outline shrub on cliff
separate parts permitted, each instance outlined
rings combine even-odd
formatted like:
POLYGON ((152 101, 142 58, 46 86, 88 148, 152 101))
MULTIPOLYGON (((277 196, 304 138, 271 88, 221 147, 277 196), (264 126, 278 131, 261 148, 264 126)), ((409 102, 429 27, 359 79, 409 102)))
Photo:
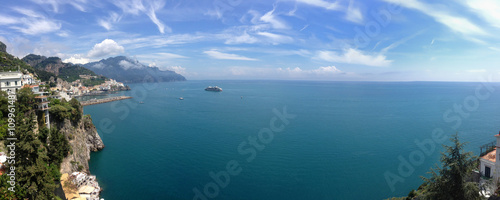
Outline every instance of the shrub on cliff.
POLYGON ((51 116, 53 116, 57 122, 61 122, 65 119, 69 119, 74 123, 76 123, 82 118, 83 112, 82 106, 80 105, 79 101, 73 98, 68 102, 64 101, 61 101, 57 99, 52 99, 49 105, 50 107, 50 112, 51 116))

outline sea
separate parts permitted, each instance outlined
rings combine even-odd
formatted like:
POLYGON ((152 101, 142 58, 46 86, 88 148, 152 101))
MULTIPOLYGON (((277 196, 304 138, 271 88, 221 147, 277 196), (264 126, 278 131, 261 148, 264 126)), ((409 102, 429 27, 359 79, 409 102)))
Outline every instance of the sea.
POLYGON ((354 82, 225 80, 221 81, 196 81, 129 84, 132 90, 111 94, 115 96, 132 96, 132 99, 84 107, 84 113, 90 115, 105 145, 103 151, 91 153, 90 172, 96 176, 102 189, 101 197, 106 200, 121 199, 154 199, 193 200, 223 199, 232 200, 266 200, 283 199, 292 200, 315 199, 382 199, 407 195, 413 189, 417 189, 423 182, 420 176, 428 176, 427 172, 439 162, 443 144, 450 144, 448 137, 458 133, 460 141, 466 143, 465 150, 479 155, 481 146, 495 140, 494 135, 500 131, 500 83, 475 82, 354 82), (216 85, 222 88, 222 92, 203 91, 206 87, 216 85))

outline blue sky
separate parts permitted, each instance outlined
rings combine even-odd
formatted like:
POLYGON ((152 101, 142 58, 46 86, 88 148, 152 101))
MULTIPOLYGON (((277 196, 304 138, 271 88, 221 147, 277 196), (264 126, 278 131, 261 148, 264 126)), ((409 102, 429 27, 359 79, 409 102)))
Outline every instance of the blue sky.
POLYGON ((118 55, 124 55, 134 58, 147 65, 174 70, 190 79, 281 79, 304 80, 403 81, 479 81, 481 77, 500 74, 500 49, 498 32, 500 28, 500 0, 458 0, 454 1, 406 0, 280 0, 276 1, 262 0, 219 0, 209 1, 187 0, 178 1, 158 0, 112 0, 108 1, 90 0, 9 0, 2 2, 0 17, 0 40, 8 45, 8 52, 19 57, 32 53, 48 56, 58 56, 67 62, 84 63, 118 55))

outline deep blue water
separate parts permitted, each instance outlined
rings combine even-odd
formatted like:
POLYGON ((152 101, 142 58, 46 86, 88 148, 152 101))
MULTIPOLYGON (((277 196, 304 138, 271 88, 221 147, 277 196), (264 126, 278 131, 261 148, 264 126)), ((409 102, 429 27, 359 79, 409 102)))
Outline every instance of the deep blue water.
MULTIPOLYGON (((90 114, 106 146, 103 151, 91 154, 90 171, 97 176, 103 190, 102 199, 193 199, 195 187, 203 193, 205 185, 211 187, 207 192, 219 199, 241 200, 290 199, 380 199, 396 196, 406 196, 411 189, 416 189, 422 182, 419 177, 425 174, 434 164, 439 162, 441 146, 428 154, 423 154, 414 141, 430 141, 434 130, 442 129, 447 136, 458 132, 461 140, 468 142, 467 149, 479 153, 479 146, 494 140, 493 135, 500 131, 500 84, 485 84, 496 89, 487 97, 490 91, 483 87, 476 96, 476 90, 482 83, 407 82, 399 83, 371 82, 318 82, 296 81, 189 81, 183 82, 148 84, 131 84, 132 90, 116 94, 133 96, 133 99, 84 107, 84 113, 90 114), (248 137, 257 137, 261 129, 270 127, 270 123, 275 116, 273 109, 283 112, 285 106, 289 114, 297 115, 278 133, 272 138, 262 133, 265 144, 258 140, 256 146, 265 148, 260 151, 249 144, 248 137), (226 187, 212 188, 215 184, 209 173, 225 171, 228 163, 238 162, 240 173, 227 180, 221 178, 223 184, 228 183, 226 187), (447 123, 442 115, 455 106, 464 105, 464 101, 468 104, 463 113, 449 113, 447 123), (414 172, 397 172, 402 159, 413 163, 414 172), (400 177, 392 191, 385 177, 388 172, 400 177), (223 88, 223 93, 207 92, 202 89, 210 85, 217 85, 223 88), (241 143, 241 150, 256 151, 255 158, 248 163, 251 153, 242 154, 237 150, 241 143)), ((276 117, 276 127, 283 123, 276 117)))

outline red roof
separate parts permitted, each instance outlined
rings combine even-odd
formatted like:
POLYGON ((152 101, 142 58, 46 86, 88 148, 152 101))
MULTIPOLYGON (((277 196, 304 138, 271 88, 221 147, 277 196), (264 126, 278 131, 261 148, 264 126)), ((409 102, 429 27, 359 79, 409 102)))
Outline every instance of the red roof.
POLYGON ((480 158, 491 161, 492 162, 496 162, 496 147, 494 150, 488 153, 482 157, 480 158))

